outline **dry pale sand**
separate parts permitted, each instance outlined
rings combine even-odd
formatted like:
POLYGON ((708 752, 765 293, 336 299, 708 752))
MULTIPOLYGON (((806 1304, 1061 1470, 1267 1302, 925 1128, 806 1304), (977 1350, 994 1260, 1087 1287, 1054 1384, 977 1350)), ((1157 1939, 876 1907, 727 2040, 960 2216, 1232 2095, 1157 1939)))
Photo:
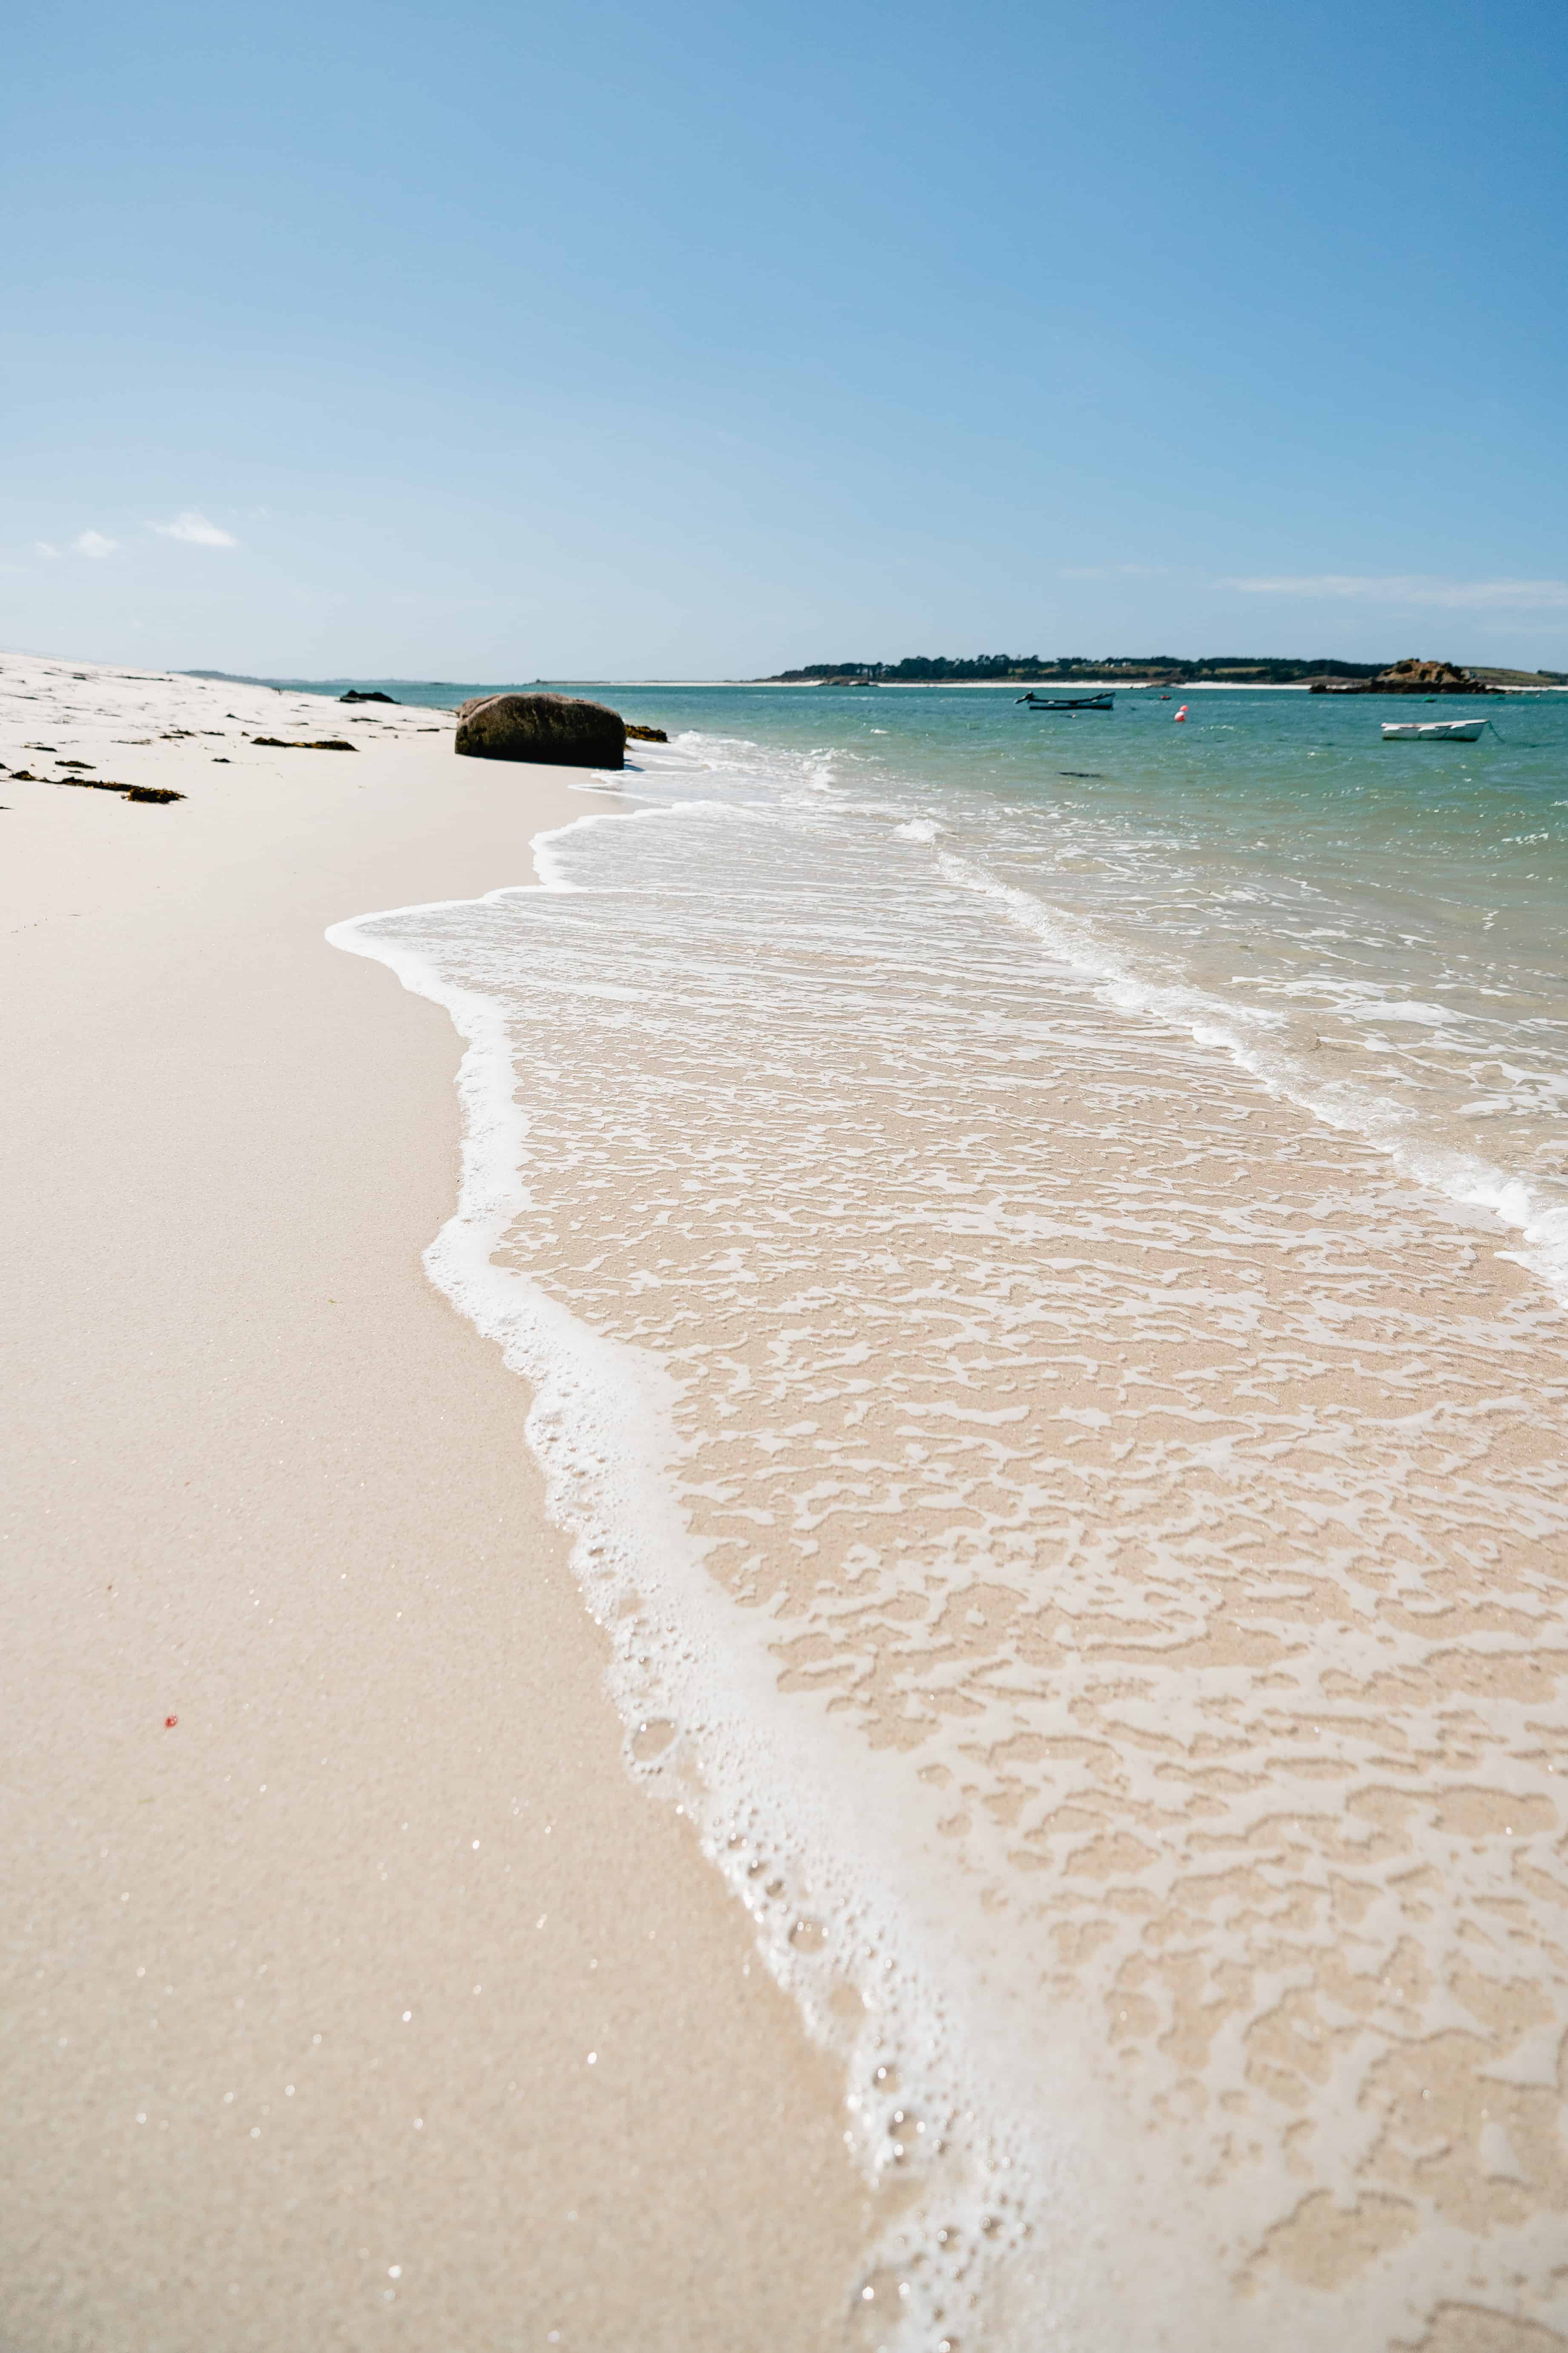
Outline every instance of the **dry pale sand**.
POLYGON ((301 2353, 388 2344, 452 2353, 528 2347, 813 2348, 837 2341, 867 2219, 843 2147, 836 2071, 809 2046, 684 1821, 625 1779, 599 1633, 583 1609, 523 1439, 526 1390, 426 1282, 419 1253, 452 1207, 458 1136, 451 1029, 375 965, 327 947, 323 927, 353 913, 528 879, 530 836, 591 806, 563 774, 455 761, 446 723, 413 711, 360 724, 322 702, 7 657, 0 660, 0 763, 53 778, 66 757, 189 796, 168 808, 0 776, 5 1074, 6 2059, 0 2126, 0 2337, 15 2353, 301 2353), (260 733, 352 734, 357 754, 255 749, 260 733))

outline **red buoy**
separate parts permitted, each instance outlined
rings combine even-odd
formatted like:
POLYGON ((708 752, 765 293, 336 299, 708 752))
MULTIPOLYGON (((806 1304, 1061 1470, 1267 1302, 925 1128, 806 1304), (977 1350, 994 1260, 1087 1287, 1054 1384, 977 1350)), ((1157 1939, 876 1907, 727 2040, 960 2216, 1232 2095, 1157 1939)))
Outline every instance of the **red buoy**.
POLYGON ((1188 715, 1188 705, 1183 704, 1173 715, 1174 722, 1178 723, 1184 722, 1188 715))

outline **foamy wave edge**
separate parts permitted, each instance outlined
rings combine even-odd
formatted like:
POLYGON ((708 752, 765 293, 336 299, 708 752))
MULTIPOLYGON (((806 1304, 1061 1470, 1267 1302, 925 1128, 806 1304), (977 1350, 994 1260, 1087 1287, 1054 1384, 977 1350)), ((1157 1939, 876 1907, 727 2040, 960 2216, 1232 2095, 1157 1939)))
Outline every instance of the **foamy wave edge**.
MULTIPOLYGON (((979 2326, 989 2353, 1007 2353, 1013 2335, 1000 2316, 1010 2263, 1046 2216, 1047 2177, 1058 2173, 1011 2103, 996 2052, 982 2063, 965 2025, 978 2016, 970 1961, 922 1907, 895 1853, 867 1840, 880 1798, 898 1810, 897 1760, 857 1756, 854 1775, 835 1774, 813 1703, 779 1694, 753 1611, 742 1611, 707 1574, 666 1475, 678 1452, 668 1378, 652 1358, 597 1334, 492 1253, 530 1199, 522 1174, 529 1116, 515 1101, 504 1014, 484 995, 451 987, 416 949, 376 935, 375 925, 475 899, 375 911, 329 926, 329 944, 389 966, 405 988, 443 1007, 466 1045, 458 1077, 463 1126, 458 1206, 423 1255, 431 1281, 531 1386, 526 1437, 544 1472, 549 1516, 572 1537, 571 1563, 590 1609, 613 1646, 607 1683, 624 1725, 627 1772, 692 1819, 703 1851, 749 1913, 762 1957, 813 2034, 846 2068, 846 2143, 864 2179, 914 2192, 874 2235, 860 2274, 846 2286, 845 2326, 868 2325, 856 2342, 893 2353, 967 2353, 979 2326), (672 1737, 651 1761, 636 1746, 668 1725, 672 1737), (920 2115, 921 2141, 901 2140, 899 2116, 920 2115), (860 2018, 846 2017, 845 1988, 864 2005, 860 2018)), ((572 888, 548 846, 569 827, 542 832, 531 845, 540 881, 484 893, 487 901, 572 888)), ((581 817, 574 827, 664 815, 647 808, 581 817)))

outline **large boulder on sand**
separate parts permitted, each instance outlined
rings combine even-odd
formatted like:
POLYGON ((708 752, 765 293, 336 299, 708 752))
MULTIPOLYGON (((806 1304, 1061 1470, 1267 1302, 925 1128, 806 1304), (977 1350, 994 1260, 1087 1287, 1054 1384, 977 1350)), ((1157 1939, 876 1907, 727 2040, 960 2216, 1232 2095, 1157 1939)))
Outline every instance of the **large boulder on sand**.
POLYGON ((619 769, 624 765, 626 727, 621 716, 606 706, 551 692, 506 693, 472 700, 459 706, 455 748, 459 754, 493 759, 619 769))

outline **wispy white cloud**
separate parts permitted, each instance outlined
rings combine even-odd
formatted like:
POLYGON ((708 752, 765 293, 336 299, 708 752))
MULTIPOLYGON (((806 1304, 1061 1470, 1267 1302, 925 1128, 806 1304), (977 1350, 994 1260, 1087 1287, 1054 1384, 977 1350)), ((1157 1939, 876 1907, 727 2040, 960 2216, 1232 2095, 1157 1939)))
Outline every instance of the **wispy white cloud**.
POLYGON ((214 523, 197 510, 182 511, 172 522, 150 524, 149 528, 161 535, 190 544, 216 548, 232 548, 240 544, 234 535, 214 523))
POLYGON ((101 561, 116 552, 119 543, 93 530, 88 530, 79 534, 72 543, 75 551, 90 558, 101 561))
POLYGON ((48 542, 38 541, 35 543, 35 551, 38 555, 50 560, 58 560, 59 549, 48 542))
POLYGON ((1452 581, 1420 575, 1320 575, 1228 578, 1217 585, 1248 594, 1317 599, 1378 601, 1392 604, 1463 609, 1540 610, 1568 607, 1568 581, 1554 579, 1499 579, 1474 581, 1452 581))

